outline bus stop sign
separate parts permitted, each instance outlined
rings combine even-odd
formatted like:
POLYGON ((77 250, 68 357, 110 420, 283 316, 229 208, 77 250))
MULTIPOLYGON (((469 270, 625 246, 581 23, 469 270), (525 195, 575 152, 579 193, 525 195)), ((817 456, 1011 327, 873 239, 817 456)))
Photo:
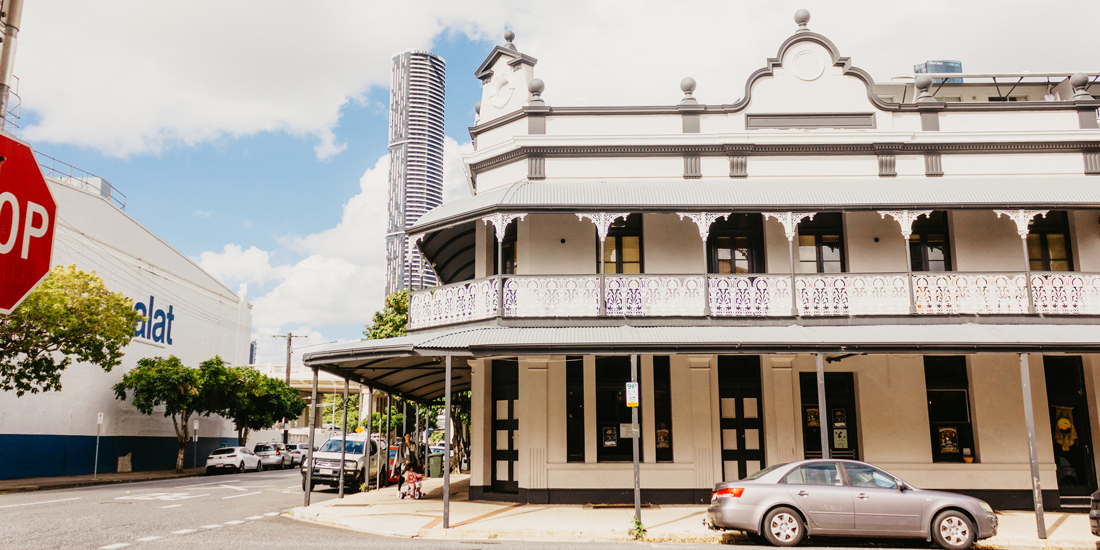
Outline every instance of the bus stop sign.
POLYGON ((0 314, 9 314, 48 275, 51 268, 56 212, 56 204, 29 145, 5 133, 0 133, 0 314))

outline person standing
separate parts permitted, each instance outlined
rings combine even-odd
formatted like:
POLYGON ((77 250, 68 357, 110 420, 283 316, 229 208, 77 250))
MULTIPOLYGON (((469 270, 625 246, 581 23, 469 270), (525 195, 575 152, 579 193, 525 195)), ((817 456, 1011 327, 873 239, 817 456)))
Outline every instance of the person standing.
POLYGON ((398 445, 394 462, 395 468, 398 468, 397 475, 397 488, 399 496, 401 491, 402 485, 404 481, 404 475, 412 446, 410 435, 406 433, 398 445))

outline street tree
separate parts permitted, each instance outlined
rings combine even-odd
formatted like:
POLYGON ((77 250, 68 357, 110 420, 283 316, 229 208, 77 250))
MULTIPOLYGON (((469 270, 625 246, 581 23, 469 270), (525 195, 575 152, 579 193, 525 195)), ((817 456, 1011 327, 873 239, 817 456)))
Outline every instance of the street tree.
POLYGON ((407 288, 386 296, 384 308, 376 312, 372 319, 372 323, 367 325, 363 333, 367 340, 390 338, 406 335, 406 328, 408 317, 409 294, 407 288))
POLYGON ((182 473, 185 449, 189 438, 188 423, 193 415, 210 415, 209 393, 206 389, 208 379, 222 375, 205 362, 203 368, 198 370, 185 365, 174 355, 167 358, 158 357, 139 359, 137 367, 125 374, 122 381, 113 386, 117 399, 126 400, 128 390, 133 393, 133 405, 143 414, 152 415, 156 406, 164 406, 164 417, 170 417, 177 436, 178 448, 176 471, 182 473))
POLYGON ((228 367, 219 356, 201 363, 200 368, 206 375, 206 387, 207 405, 210 410, 232 421, 238 433, 238 445, 246 446, 249 432, 271 428, 282 419, 295 420, 300 416, 306 405, 296 390, 280 380, 267 376, 250 366, 228 367))
POLYGON ((15 391, 18 397, 30 392, 61 391, 61 374, 74 361, 96 365, 108 371, 121 363, 124 348, 134 338, 135 326, 144 317, 132 309, 132 301, 121 293, 109 291, 95 272, 88 273, 71 266, 56 266, 42 283, 9 315, 0 317, 0 390, 15 391))

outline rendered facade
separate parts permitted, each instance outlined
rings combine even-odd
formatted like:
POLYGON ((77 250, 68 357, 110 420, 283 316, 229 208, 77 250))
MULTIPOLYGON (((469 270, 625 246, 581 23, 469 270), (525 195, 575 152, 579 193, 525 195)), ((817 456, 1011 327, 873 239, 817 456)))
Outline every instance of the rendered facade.
POLYGON ((390 154, 387 247, 387 295, 405 288, 419 289, 437 285, 439 279, 404 232, 425 214, 442 203, 443 185, 443 160, 445 60, 429 52, 412 51, 396 55, 393 59, 390 105, 390 127, 389 150, 390 154))
POLYGON ((537 60, 508 44, 495 48, 477 72, 484 91, 465 162, 473 197, 443 204, 407 230, 439 274, 443 286, 411 293, 408 337, 331 346, 305 355, 306 364, 409 397, 434 401, 450 391, 472 391, 471 498, 551 503, 631 502, 633 489, 629 420, 623 389, 634 363, 641 386, 642 500, 654 503, 707 502, 715 482, 740 479, 764 467, 821 455, 869 461, 922 488, 946 489, 980 496, 997 507, 1032 507, 1036 488, 1047 507, 1068 505, 1097 489, 1093 434, 1100 434, 1100 326, 1100 142, 1097 107, 1081 75, 1015 87, 1015 101, 998 100, 1008 88, 970 80, 935 88, 927 77, 878 84, 829 40, 807 28, 808 16, 747 81, 744 95, 719 105, 701 105, 692 96, 696 81, 648 83, 669 88, 669 106, 556 107, 540 97, 545 85, 533 75, 537 60))
MULTIPOLYGON (((0 393, 0 444, 10 452, 9 466, 0 471, 0 479, 92 474, 96 453, 97 415, 103 412, 98 459, 98 472, 174 469, 179 445, 170 419, 158 414, 144 416, 132 405, 132 393, 126 401, 117 400, 111 387, 142 358, 175 355, 191 367, 218 354, 230 365, 248 364, 251 332, 251 308, 244 285, 235 293, 123 212, 117 192, 99 178, 56 177, 45 164, 48 185, 58 205, 53 264, 97 273, 109 290, 123 293, 134 301, 134 308, 151 319, 135 327, 135 336, 126 349, 122 364, 107 372, 98 366, 76 362, 63 371, 61 391, 15 396, 14 392, 0 393)), ((198 464, 202 466, 209 451, 224 444, 236 445, 236 431, 231 422, 217 416, 199 418, 198 464)), ((194 444, 187 447, 185 465, 194 464, 194 444)))

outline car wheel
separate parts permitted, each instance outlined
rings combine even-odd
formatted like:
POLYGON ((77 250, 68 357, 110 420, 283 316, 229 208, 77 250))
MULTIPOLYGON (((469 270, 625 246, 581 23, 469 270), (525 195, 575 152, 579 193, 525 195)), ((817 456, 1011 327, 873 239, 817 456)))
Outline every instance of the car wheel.
POLYGON ((257 461, 256 472, 262 472, 263 470, 263 465, 262 460, 259 460, 257 461))
POLYGON ((212 475, 214 471, 215 470, 211 467, 207 467, 205 470, 206 475, 212 475))
POLYGON ((805 537, 805 528, 798 513, 789 508, 780 507, 770 511, 764 518, 763 527, 763 534, 768 543, 773 545, 787 547, 798 545, 805 537))
POLYGON ((311 483, 307 483, 307 479, 303 476, 303 491, 310 492, 312 492, 316 484, 315 482, 311 483))
POLYGON ((974 543, 976 536, 973 524, 966 515, 956 510, 946 510, 936 515, 932 525, 932 535, 936 543, 943 548, 950 550, 962 550, 968 548, 974 543))
POLYGON ((239 464, 238 468, 238 472, 240 473, 244 473, 246 471, 245 468, 245 464, 243 461, 239 464))

